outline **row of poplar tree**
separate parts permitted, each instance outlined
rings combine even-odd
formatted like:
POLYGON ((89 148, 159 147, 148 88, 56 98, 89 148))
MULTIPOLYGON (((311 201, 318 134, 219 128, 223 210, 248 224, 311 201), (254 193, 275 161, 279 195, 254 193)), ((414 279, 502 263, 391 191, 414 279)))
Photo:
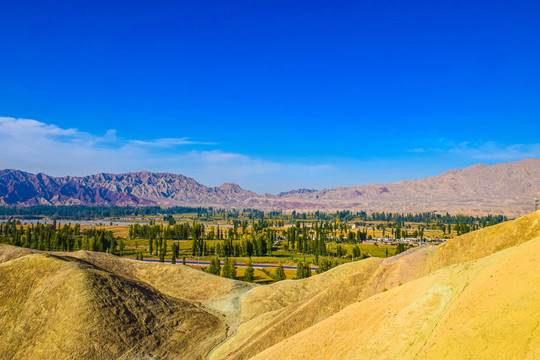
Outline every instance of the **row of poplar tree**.
POLYGON ((122 240, 116 239, 111 231, 99 229, 86 229, 82 232, 78 224, 73 226, 66 224, 62 226, 55 221, 51 224, 29 224, 25 229, 19 220, 14 221, 10 219, 5 223, 0 225, 0 242, 23 247, 41 250, 52 251, 68 251, 87 250, 104 252, 108 252, 114 254, 120 254, 124 252, 124 244, 122 240))

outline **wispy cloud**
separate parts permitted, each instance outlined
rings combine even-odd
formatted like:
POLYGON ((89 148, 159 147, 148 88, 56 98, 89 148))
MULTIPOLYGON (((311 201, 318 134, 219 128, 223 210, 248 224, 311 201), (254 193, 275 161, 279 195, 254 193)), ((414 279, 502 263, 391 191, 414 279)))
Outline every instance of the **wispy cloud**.
POLYGON ((130 140, 129 142, 136 145, 143 146, 162 148, 170 148, 175 146, 190 145, 217 145, 217 143, 196 141, 189 140, 189 138, 186 137, 182 138, 162 138, 154 140, 130 140))
POLYGON ((506 161, 519 160, 526 158, 536 158, 540 157, 540 143, 524 144, 513 144, 509 145, 499 144, 495 142, 476 143, 462 142, 449 150, 450 153, 457 155, 471 158, 481 160, 506 161))
POLYGON ((142 170, 179 173, 190 176, 207 185, 217 185, 223 182, 236 182, 247 188, 261 192, 269 191, 276 192, 291 188, 295 184, 317 184, 317 180, 337 176, 337 170, 332 166, 325 164, 312 165, 293 162, 279 162, 256 158, 242 154, 227 152, 217 149, 204 149, 216 144, 209 142, 191 140, 187 137, 179 138, 163 138, 151 140, 126 139, 119 136, 114 129, 109 130, 103 135, 96 135, 73 128, 67 129, 33 120, 4 117, 0 119, 0 168, 13 168, 33 172, 42 172, 57 176, 70 175, 83 175, 101 172, 111 172, 115 173, 142 170))
POLYGON ((492 141, 483 142, 475 141, 463 141, 459 142, 444 138, 441 138, 435 142, 426 141, 424 146, 410 149, 406 152, 433 158, 448 158, 449 156, 453 159, 459 159, 470 162, 479 161, 493 162, 510 161, 517 161, 526 158, 540 158, 540 143, 518 144, 503 144, 492 141))
POLYGON ((75 175, 84 175, 102 172, 116 173, 145 170, 150 171, 180 173, 194 178, 205 185, 214 186, 226 182, 235 182, 248 189, 262 193, 269 192, 275 193, 301 187, 320 189, 339 186, 359 185, 374 182, 389 182, 435 175, 453 168, 468 166, 480 161, 491 163, 502 161, 520 160, 527 157, 540 157, 540 144, 526 144, 504 145, 493 142, 477 143, 463 142, 459 143, 443 138, 435 144, 421 144, 409 151, 409 155, 400 154, 394 159, 373 159, 363 160, 344 158, 322 158, 307 160, 272 160, 239 153, 223 151, 217 144, 187 137, 150 139, 127 139, 112 128, 101 136, 73 128, 65 128, 33 120, 0 117, 0 168, 13 168, 31 172, 43 172, 54 176, 75 175))

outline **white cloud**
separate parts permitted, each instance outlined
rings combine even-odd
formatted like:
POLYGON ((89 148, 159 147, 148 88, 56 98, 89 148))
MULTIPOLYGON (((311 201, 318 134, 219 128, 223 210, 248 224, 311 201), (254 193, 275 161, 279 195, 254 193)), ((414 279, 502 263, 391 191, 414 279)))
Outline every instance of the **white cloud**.
POLYGON ((193 141, 186 138, 164 138, 152 140, 122 139, 114 129, 109 130, 102 136, 98 136, 72 128, 64 129, 57 126, 33 120, 0 117, 0 168, 13 168, 35 173, 40 172, 55 176, 73 175, 78 176, 102 172, 116 173, 142 170, 179 173, 189 176, 206 185, 218 185, 223 182, 235 182, 251 190, 262 192, 270 191, 276 192, 296 187, 295 184, 307 184, 317 185, 321 179, 334 178, 338 171, 330 165, 310 165, 295 163, 277 162, 254 158, 243 154, 225 152, 218 149, 209 150, 193 149, 193 145, 213 145, 207 142, 193 141))
POLYGON ((449 150, 451 153, 462 156, 482 160, 507 161, 520 160, 526 158, 536 158, 540 157, 540 143, 526 144, 517 144, 505 145, 494 142, 476 143, 472 144, 469 142, 463 142, 449 150))
POLYGON ((143 146, 162 148, 168 148, 176 146, 187 145, 216 145, 216 143, 206 142, 202 142, 189 140, 186 136, 185 138, 163 138, 149 141, 137 140, 130 140, 129 142, 136 145, 143 146))
POLYGON ((67 129, 33 120, 0 117, 0 168, 14 168, 34 173, 41 172, 55 176, 75 175, 79 176, 103 172, 118 173, 145 170, 149 171, 179 173, 191 177, 208 186, 215 186, 225 182, 235 182, 247 189, 261 193, 268 192, 276 193, 302 187, 319 189, 340 186, 358 185, 375 182, 382 183, 435 175, 451 168, 464 167, 479 160, 490 162, 520 160, 527 157, 540 157, 540 144, 501 145, 493 142, 481 143, 454 143, 442 138, 443 146, 413 148, 414 156, 397 156, 393 159, 374 159, 362 160, 342 158, 320 158, 309 161, 276 161, 220 150, 215 144, 186 138, 164 138, 149 140, 123 138, 112 128, 103 135, 97 135, 72 128, 67 129), (420 152, 428 157, 431 165, 427 167, 425 158, 419 158, 420 152))

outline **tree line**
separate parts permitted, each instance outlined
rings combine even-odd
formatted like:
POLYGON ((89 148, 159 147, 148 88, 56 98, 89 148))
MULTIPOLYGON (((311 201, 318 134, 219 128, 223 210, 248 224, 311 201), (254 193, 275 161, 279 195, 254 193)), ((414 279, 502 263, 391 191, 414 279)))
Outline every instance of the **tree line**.
POLYGON ((143 206, 139 207, 127 206, 95 206, 73 205, 57 206, 37 205, 26 207, 10 207, 6 206, 0 207, 0 216, 18 216, 24 218, 38 218, 44 216, 59 219, 83 220, 160 215, 169 218, 173 215, 193 214, 196 218, 205 219, 215 218, 225 220, 231 220, 243 218, 250 220, 281 220, 285 223, 293 223, 298 220, 306 220, 317 221, 324 220, 329 221, 337 219, 341 222, 352 221, 382 221, 399 223, 406 222, 424 223, 428 225, 438 221, 445 224, 451 224, 464 223, 469 225, 478 224, 484 227, 508 220, 504 215, 496 215, 478 216, 439 214, 434 212, 408 213, 374 212, 369 214, 365 211, 354 211, 347 210, 332 212, 317 211, 313 212, 302 212, 292 211, 289 215, 279 210, 267 212, 255 209, 227 209, 208 207, 177 206, 164 208, 159 206, 143 206))
POLYGON ((86 250, 104 252, 108 252, 114 254, 120 254, 124 252, 124 244, 122 240, 114 237, 111 231, 99 229, 86 229, 81 231, 79 224, 73 226, 66 224, 61 226, 54 221, 52 224, 31 224, 24 227, 19 220, 9 220, 5 223, 0 225, 0 242, 22 247, 48 251, 69 251, 86 250))

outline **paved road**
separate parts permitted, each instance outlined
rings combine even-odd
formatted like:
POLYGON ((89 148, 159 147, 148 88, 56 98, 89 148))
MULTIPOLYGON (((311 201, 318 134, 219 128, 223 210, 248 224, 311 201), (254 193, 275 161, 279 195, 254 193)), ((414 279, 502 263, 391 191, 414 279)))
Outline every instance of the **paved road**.
MULTIPOLYGON (((190 259, 186 259, 186 265, 191 265, 208 266, 210 263, 210 261, 204 260, 199 260, 201 261, 190 259)), ((253 268, 261 269, 264 268, 277 268, 279 264, 265 263, 252 263, 253 268)), ((283 264, 284 269, 294 270, 298 269, 296 265, 289 265, 283 264)), ((144 259, 143 262, 159 262, 159 259, 144 259)), ((244 267, 247 265, 242 262, 237 262, 236 265, 238 267, 244 267)), ((315 265, 311 265, 311 270, 315 270, 319 267, 315 265)), ((182 259, 177 259, 177 264, 182 264, 182 259)), ((171 263, 171 260, 165 260, 165 263, 171 263)), ((135 260, 134 258, 128 257, 128 259, 135 260)), ((223 261, 221 261, 221 265, 225 265, 223 261)))

